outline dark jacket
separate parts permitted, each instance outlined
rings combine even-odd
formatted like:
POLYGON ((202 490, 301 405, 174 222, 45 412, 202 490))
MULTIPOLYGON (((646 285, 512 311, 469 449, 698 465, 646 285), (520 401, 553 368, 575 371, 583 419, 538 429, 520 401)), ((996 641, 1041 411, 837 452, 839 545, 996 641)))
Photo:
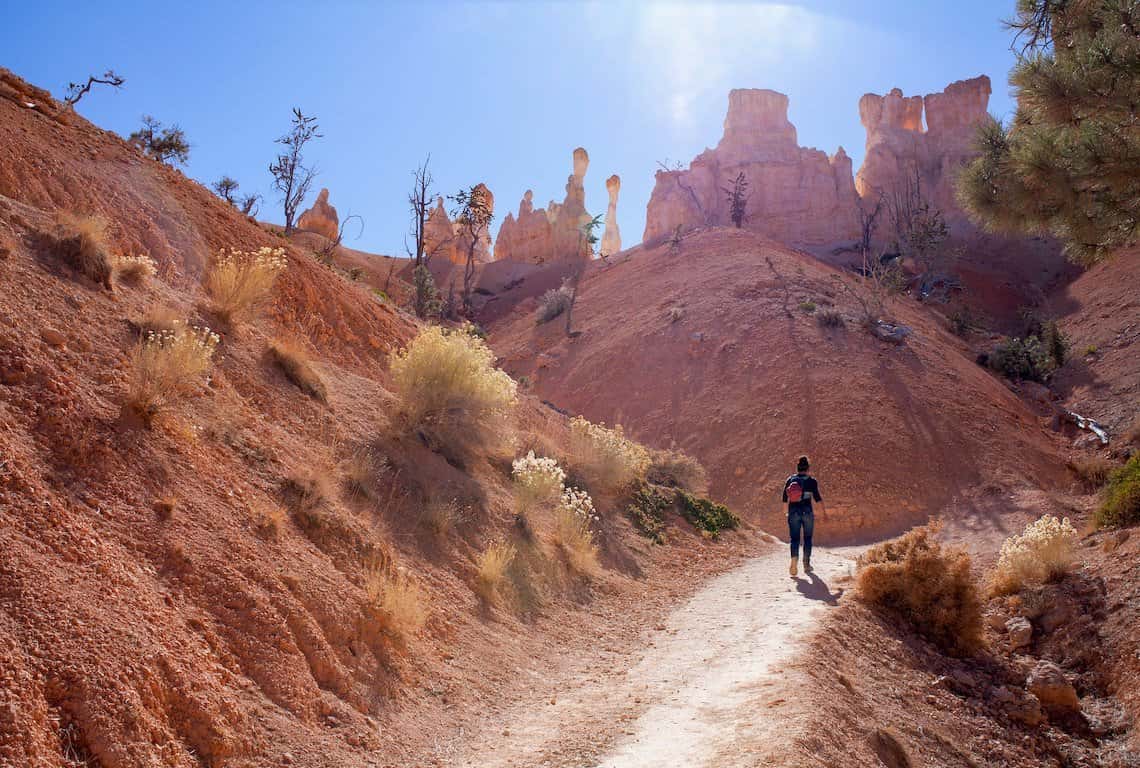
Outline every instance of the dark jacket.
POLYGON ((798 480, 803 488, 804 492, 801 502, 796 503, 789 503, 788 513, 795 511, 812 513, 812 499, 822 502, 818 484, 815 478, 805 473, 798 473, 789 477, 785 482, 782 495, 782 502, 788 503, 787 489, 793 480, 798 480))

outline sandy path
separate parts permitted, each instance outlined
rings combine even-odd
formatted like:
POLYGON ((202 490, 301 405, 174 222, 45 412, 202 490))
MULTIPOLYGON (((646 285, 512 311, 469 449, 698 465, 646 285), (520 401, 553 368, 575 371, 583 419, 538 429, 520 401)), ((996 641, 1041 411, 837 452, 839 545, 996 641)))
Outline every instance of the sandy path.
POLYGON ((848 585, 854 550, 816 550, 814 577, 788 578, 786 545, 780 544, 709 582, 670 615, 664 624, 650 630, 643 648, 629 654, 629 663, 608 668, 604 673, 571 673, 554 687, 558 694, 544 701, 523 701, 506 713, 499 736, 471 746, 460 766, 589 766, 593 768, 647 768, 673 766, 756 766, 777 763, 796 732, 797 714, 810 706, 810 695, 803 695, 784 667, 825 610, 848 585))

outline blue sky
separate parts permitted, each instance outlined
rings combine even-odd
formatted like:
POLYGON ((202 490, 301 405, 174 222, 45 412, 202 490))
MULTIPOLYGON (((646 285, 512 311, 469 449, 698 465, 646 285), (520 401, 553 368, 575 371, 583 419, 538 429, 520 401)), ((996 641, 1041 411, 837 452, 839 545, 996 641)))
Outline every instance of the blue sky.
POLYGON ((626 247, 640 240, 657 160, 688 161, 720 138, 730 88, 769 87, 788 94, 800 143, 833 153, 841 144, 859 167, 865 136, 856 111, 860 95, 900 87, 908 95, 939 90, 954 80, 988 73, 995 85, 989 111, 1007 117, 1013 108, 1005 78, 1013 60, 1000 19, 1013 13, 1013 1, 961 0, 956 3, 916 3, 911 0, 807 0, 789 4, 730 2, 333 2, 66 3, 45 0, 7 5, 1 64, 59 96, 68 81, 111 68, 128 79, 122 92, 92 91, 78 107, 94 123, 125 135, 136 128, 142 113, 182 126, 193 146, 186 174, 207 184, 224 173, 267 198, 260 218, 282 221, 266 168, 295 105, 318 117, 324 135, 308 153, 321 171, 313 192, 326 185, 339 212, 364 216, 364 234, 345 245, 390 254, 403 253, 410 172, 429 152, 438 189, 447 194, 482 180, 496 195, 496 220, 515 209, 526 188, 533 189, 536 205, 563 198, 573 147, 585 146, 592 160, 586 182, 587 206, 594 214, 605 211, 604 179, 616 172, 623 180, 618 216, 626 247))

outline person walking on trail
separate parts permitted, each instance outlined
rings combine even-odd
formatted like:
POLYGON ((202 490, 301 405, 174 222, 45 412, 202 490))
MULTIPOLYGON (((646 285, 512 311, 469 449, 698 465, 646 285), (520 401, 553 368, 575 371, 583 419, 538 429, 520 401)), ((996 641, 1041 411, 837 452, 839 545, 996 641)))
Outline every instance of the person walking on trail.
POLYGON ((801 456, 797 463, 797 472, 786 480, 781 501, 788 504, 788 520, 791 556, 789 574, 795 578, 797 571, 801 532, 803 540, 804 562, 804 573, 812 573, 811 559, 812 541, 814 524, 812 500, 823 503, 817 480, 808 473, 810 464, 807 456, 801 456))

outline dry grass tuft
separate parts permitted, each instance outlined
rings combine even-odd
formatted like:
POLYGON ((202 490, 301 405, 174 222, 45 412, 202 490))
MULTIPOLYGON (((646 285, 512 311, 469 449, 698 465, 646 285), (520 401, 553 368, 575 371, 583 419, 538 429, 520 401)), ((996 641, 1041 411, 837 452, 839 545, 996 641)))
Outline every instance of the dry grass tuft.
POLYGON ((265 539, 276 540, 284 526, 286 518, 284 511, 275 504, 266 504, 257 506, 253 513, 253 524, 256 532, 265 539))
POLYGON ((462 330, 451 331, 437 326, 428 326, 409 345, 392 356, 391 373, 406 428, 427 437, 439 447, 462 451, 499 444, 508 434, 507 419, 516 401, 517 385, 506 373, 494 367, 495 356, 482 339, 462 330))
POLYGON ((571 420, 570 452, 574 466, 580 470, 594 490, 620 491, 645 478, 650 465, 650 453, 643 445, 626 438, 620 424, 610 429, 600 423, 595 425, 579 415, 571 420))
POLYGON ((570 567, 583 574, 593 574, 599 567, 598 554, 591 525, 597 519, 591 499, 587 493, 573 488, 566 488, 563 493, 561 500, 555 512, 553 538, 555 543, 565 551, 570 567))
POLYGON ((1026 583, 1039 583, 1060 579, 1070 570, 1074 556, 1074 545, 1077 538, 1077 533, 1067 518, 1059 519, 1055 516, 1045 515, 1027 526, 1022 534, 1009 537, 1002 545, 1000 556, 989 586, 990 593, 996 595, 1017 593, 1026 583))
POLYGON ((179 326, 170 331, 147 332, 137 345, 133 358, 133 373, 123 411, 140 419, 145 425, 150 426, 159 412, 194 389, 211 367, 213 355, 219 342, 219 337, 207 328, 179 326))
POLYGON ((912 768, 913 763, 903 743, 901 736, 894 729, 886 728, 876 728, 868 737, 868 742, 872 750, 886 768, 912 768))
POLYGON ((951 653, 969 655, 982 647, 982 610, 978 590, 970 572, 970 559, 964 551, 944 551, 934 537, 938 526, 926 526, 914 529, 901 537, 870 547, 859 560, 858 592, 862 600, 878 609, 898 615, 910 622, 917 631, 951 653))
POLYGON ((441 538, 445 537, 459 524, 466 518, 466 510, 462 507, 457 499, 448 500, 432 500, 424 507, 421 517, 421 523, 434 535, 441 538))
POLYGON ((278 276, 289 265, 283 248, 275 249, 264 247, 256 251, 221 250, 208 267, 205 279, 205 289, 211 300, 214 313, 224 322, 231 324, 247 317, 268 298, 278 276))
POLYGON ((55 237, 57 251, 73 268, 108 289, 112 289, 113 267, 105 243, 106 231, 108 224, 105 218, 98 216, 85 216, 62 212, 57 217, 57 225, 55 237))
POLYGON ((150 278, 157 274, 157 266, 153 259, 143 253, 135 256, 119 256, 115 258, 113 264, 114 276, 117 281, 125 284, 134 286, 143 284, 150 278))
POLYGON ((136 330, 140 337, 145 337, 150 333, 173 332, 181 325, 181 315, 172 308, 164 306, 150 307, 142 317, 130 320, 130 325, 136 330))
POLYGON ((375 497, 375 454, 370 448, 362 447, 352 453, 344 463, 344 478, 352 497, 357 498, 361 497, 371 499, 375 497))
POLYGON ((308 355, 301 343, 286 339, 275 339, 269 344, 268 353, 273 363, 283 372, 285 376, 305 394, 323 404, 328 402, 327 388, 323 380, 314 368, 308 355))
POLYGON ((365 590, 369 603, 381 616, 386 630, 399 637, 406 637, 416 633, 422 629, 428 618, 427 598, 425 591, 405 574, 393 574, 383 568, 372 568, 366 578, 365 590))
POLYGON ((680 451, 671 450, 654 450, 650 452, 650 462, 646 479, 651 483, 676 488, 681 488, 700 495, 707 495, 708 480, 705 468, 694 458, 680 451))
POLYGON ((505 576, 507 570, 516 555, 516 548, 511 544, 504 541, 490 543, 477 559, 477 590, 482 597, 489 601, 493 601, 498 593, 498 588, 505 576))
POLYGON ((561 315, 570 307, 573 298, 572 289, 566 286, 546 291, 540 298, 536 312, 536 324, 542 324, 548 322, 561 315))
POLYGON ((1068 462, 1068 468, 1074 473, 1083 490, 1087 493, 1094 493, 1104 486, 1108 481, 1115 466, 1111 461, 1098 456, 1080 459, 1068 462))

